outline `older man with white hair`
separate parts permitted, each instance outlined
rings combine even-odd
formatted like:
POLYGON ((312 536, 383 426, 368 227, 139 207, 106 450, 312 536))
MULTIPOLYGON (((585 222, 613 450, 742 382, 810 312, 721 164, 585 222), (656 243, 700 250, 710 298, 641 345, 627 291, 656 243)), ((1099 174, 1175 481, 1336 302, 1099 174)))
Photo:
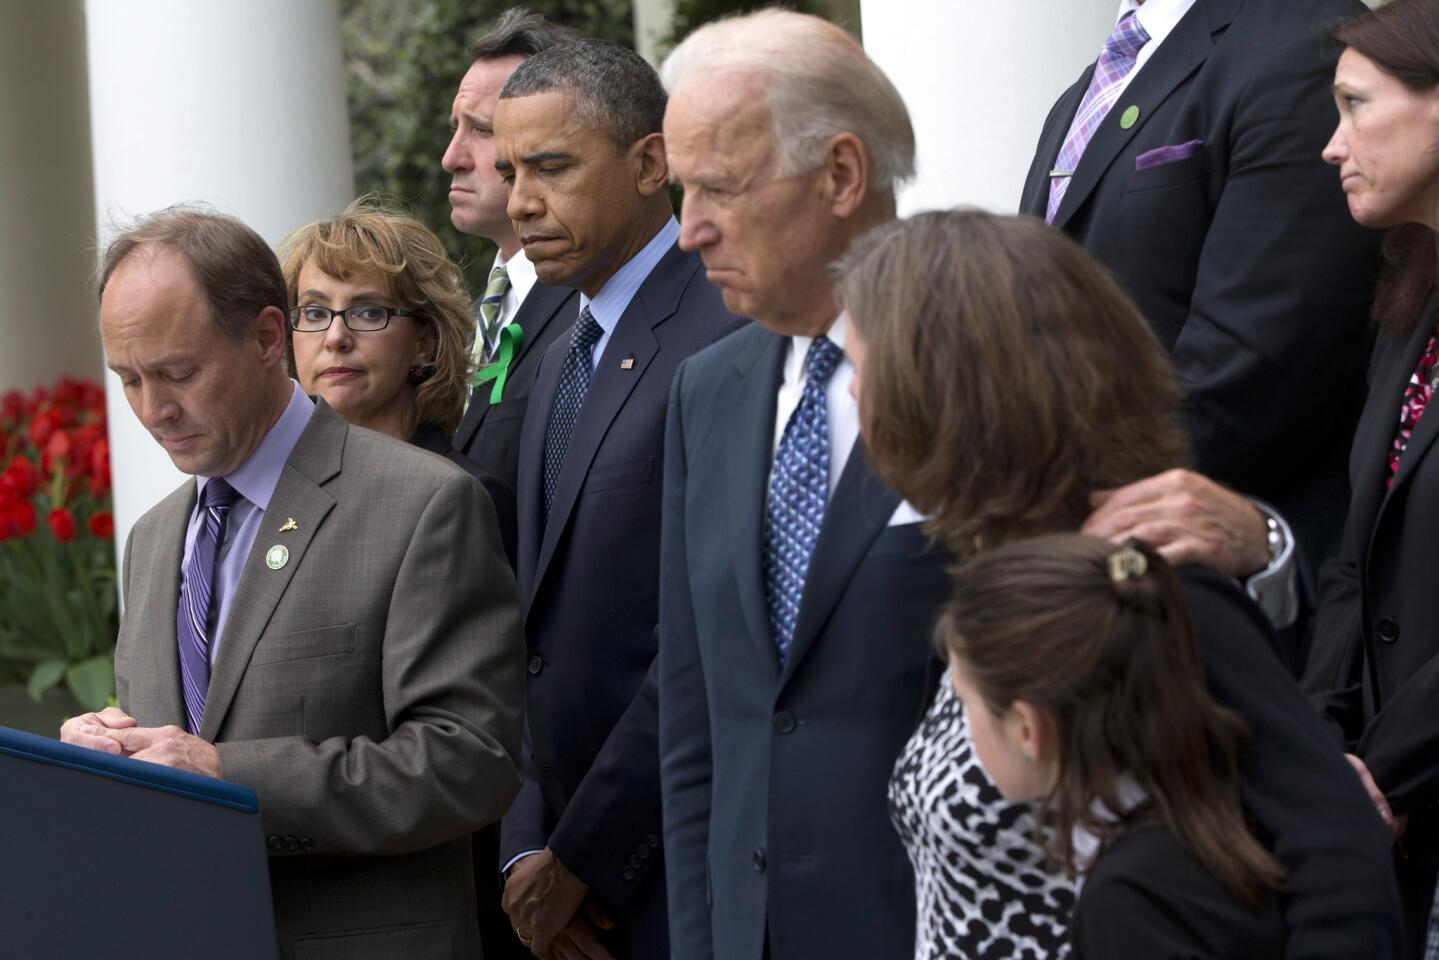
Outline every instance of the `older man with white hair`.
POLYGON ((946 557, 928 544, 915 514, 869 471, 858 443, 858 411, 848 388, 854 371, 844 354, 846 320, 836 307, 827 268, 863 230, 895 217, 894 187, 913 172, 914 137, 905 106, 890 82, 844 31, 814 17, 769 10, 704 26, 673 51, 661 71, 671 95, 663 124, 671 173, 685 188, 680 246, 698 251, 730 310, 758 321, 683 363, 675 379, 666 440, 659 667, 660 741, 672 952, 675 957, 911 957, 915 911, 912 869, 887 814, 885 785, 940 673, 929 644, 932 621, 947 591, 946 557))

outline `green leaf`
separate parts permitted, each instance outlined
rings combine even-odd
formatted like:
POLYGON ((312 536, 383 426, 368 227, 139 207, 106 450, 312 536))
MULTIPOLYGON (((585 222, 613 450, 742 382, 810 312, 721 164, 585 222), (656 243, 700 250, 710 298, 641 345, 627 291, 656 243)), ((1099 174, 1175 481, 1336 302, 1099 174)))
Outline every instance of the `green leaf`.
POLYGON ((47 660, 38 664, 30 675, 28 683, 29 694, 35 702, 39 702, 47 690, 54 686, 65 676, 67 664, 61 660, 47 660))
POLYGON ((112 658, 106 654, 85 660, 72 666, 66 674, 66 683, 78 702, 87 710, 100 710, 106 705, 109 699, 115 692, 115 682, 112 658))

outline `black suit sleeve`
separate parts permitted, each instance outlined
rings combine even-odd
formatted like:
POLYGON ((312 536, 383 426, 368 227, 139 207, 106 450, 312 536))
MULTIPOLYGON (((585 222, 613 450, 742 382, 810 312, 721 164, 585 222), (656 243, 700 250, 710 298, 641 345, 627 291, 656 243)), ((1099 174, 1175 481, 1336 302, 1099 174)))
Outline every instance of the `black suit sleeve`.
POLYGON ((1428 661, 1386 702, 1365 729, 1356 750, 1396 814, 1410 813, 1439 802, 1439 765, 1434 761, 1439 755, 1439 656, 1428 661))
POLYGON ((1289 476, 1294 464, 1313 463, 1335 428, 1350 429, 1345 413, 1361 386, 1352 358, 1366 347, 1365 315, 1372 294, 1378 235, 1357 226, 1350 216, 1334 170, 1322 161, 1321 152, 1338 120, 1331 93, 1335 56, 1312 30, 1269 54, 1267 67, 1257 72, 1236 105, 1227 175, 1202 248, 1189 314, 1171 355, 1185 394, 1197 465, 1207 475, 1221 476, 1237 488, 1268 496, 1266 478, 1289 476))
POLYGON ((1185 574, 1186 594, 1192 607, 1208 686, 1217 703, 1237 713, 1250 728, 1241 786, 1242 803, 1288 874, 1281 908, 1287 930, 1286 958, 1325 958, 1380 957, 1397 955, 1400 938, 1398 896, 1391 870, 1388 835, 1358 780, 1270 646, 1272 633, 1262 614, 1228 579, 1189 568, 1185 574))
POLYGON ((501 832, 498 863, 494 865, 496 869, 502 869, 522 853, 542 851, 549 844, 545 827, 545 810, 543 797, 538 780, 538 774, 533 757, 533 749, 528 722, 525 723, 522 739, 523 781, 520 791, 501 820, 501 832))
POLYGON ((685 502, 687 469, 682 406, 685 366, 681 366, 674 382, 667 422, 661 562, 661 614, 658 676, 660 699, 660 758, 672 956, 706 960, 714 955, 708 895, 707 869, 712 777, 712 757, 708 703, 686 560, 685 502))
POLYGON ((1304 692, 1329 728, 1332 736, 1346 751, 1353 752, 1364 727, 1362 608, 1361 586, 1358 568, 1350 553, 1353 531, 1346 531, 1346 544, 1339 555, 1321 565, 1319 575, 1320 604, 1315 619, 1314 636, 1303 679, 1304 692))

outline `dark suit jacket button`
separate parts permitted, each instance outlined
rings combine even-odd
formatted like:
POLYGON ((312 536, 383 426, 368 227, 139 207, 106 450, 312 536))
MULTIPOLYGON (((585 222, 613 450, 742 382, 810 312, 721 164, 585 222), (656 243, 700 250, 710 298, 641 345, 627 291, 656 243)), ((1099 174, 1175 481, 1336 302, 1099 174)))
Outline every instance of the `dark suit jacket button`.
POLYGON ((300 847, 300 843, 297 837, 290 836, 285 837, 285 845, 286 849, 292 852, 297 851, 300 847))
POLYGON ((766 868, 766 858, 763 849, 756 849, 752 855, 752 860, 755 871, 763 874, 766 868))
POLYGON ((302 849, 308 852, 314 849, 315 845, 314 841, 310 838, 306 837, 300 840, 302 849))
POLYGON ((782 710, 775 715, 773 719, 773 723, 776 730, 782 734, 788 734, 794 731, 797 725, 796 719, 792 713, 786 710, 782 710))
POLYGON ((284 842, 283 838, 277 835, 272 835, 267 838, 267 846, 270 851, 277 852, 284 848, 284 842))
POLYGON ((1377 634, 1380 639, 1387 643, 1393 643, 1398 639, 1400 632, 1399 625, 1391 619, 1386 618, 1380 620, 1377 625, 1377 634))
POLYGON ((623 878, 628 881, 633 880, 636 874, 635 870, 631 867, 627 866, 623 868, 622 873, 623 878))
POLYGON ((648 846, 653 849, 658 847, 659 841, 657 836, 653 834, 646 835, 645 841, 648 846))
POLYGON ((628 862, 630 868, 638 869, 642 866, 640 858, 636 855, 631 855, 628 862))
POLYGON ((528 662, 528 672, 532 675, 539 675, 543 668, 543 662, 540 656, 532 656, 528 662))
POLYGON ((639 858, 646 859, 651 853, 651 848, 647 845, 642 845, 637 848, 637 854, 639 858))

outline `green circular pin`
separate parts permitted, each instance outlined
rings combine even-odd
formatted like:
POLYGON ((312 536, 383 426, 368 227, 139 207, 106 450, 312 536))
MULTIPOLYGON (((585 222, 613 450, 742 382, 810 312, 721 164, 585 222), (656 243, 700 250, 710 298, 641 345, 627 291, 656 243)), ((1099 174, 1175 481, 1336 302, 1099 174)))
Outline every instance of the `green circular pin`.
POLYGON ((288 548, 283 545, 275 545, 270 548, 265 557, 267 565, 274 570, 278 570, 284 567, 288 561, 289 555, 288 548))
POLYGON ((1120 118, 1120 125, 1122 129, 1130 129, 1137 121, 1141 112, 1137 106, 1131 105, 1124 110, 1120 118))

